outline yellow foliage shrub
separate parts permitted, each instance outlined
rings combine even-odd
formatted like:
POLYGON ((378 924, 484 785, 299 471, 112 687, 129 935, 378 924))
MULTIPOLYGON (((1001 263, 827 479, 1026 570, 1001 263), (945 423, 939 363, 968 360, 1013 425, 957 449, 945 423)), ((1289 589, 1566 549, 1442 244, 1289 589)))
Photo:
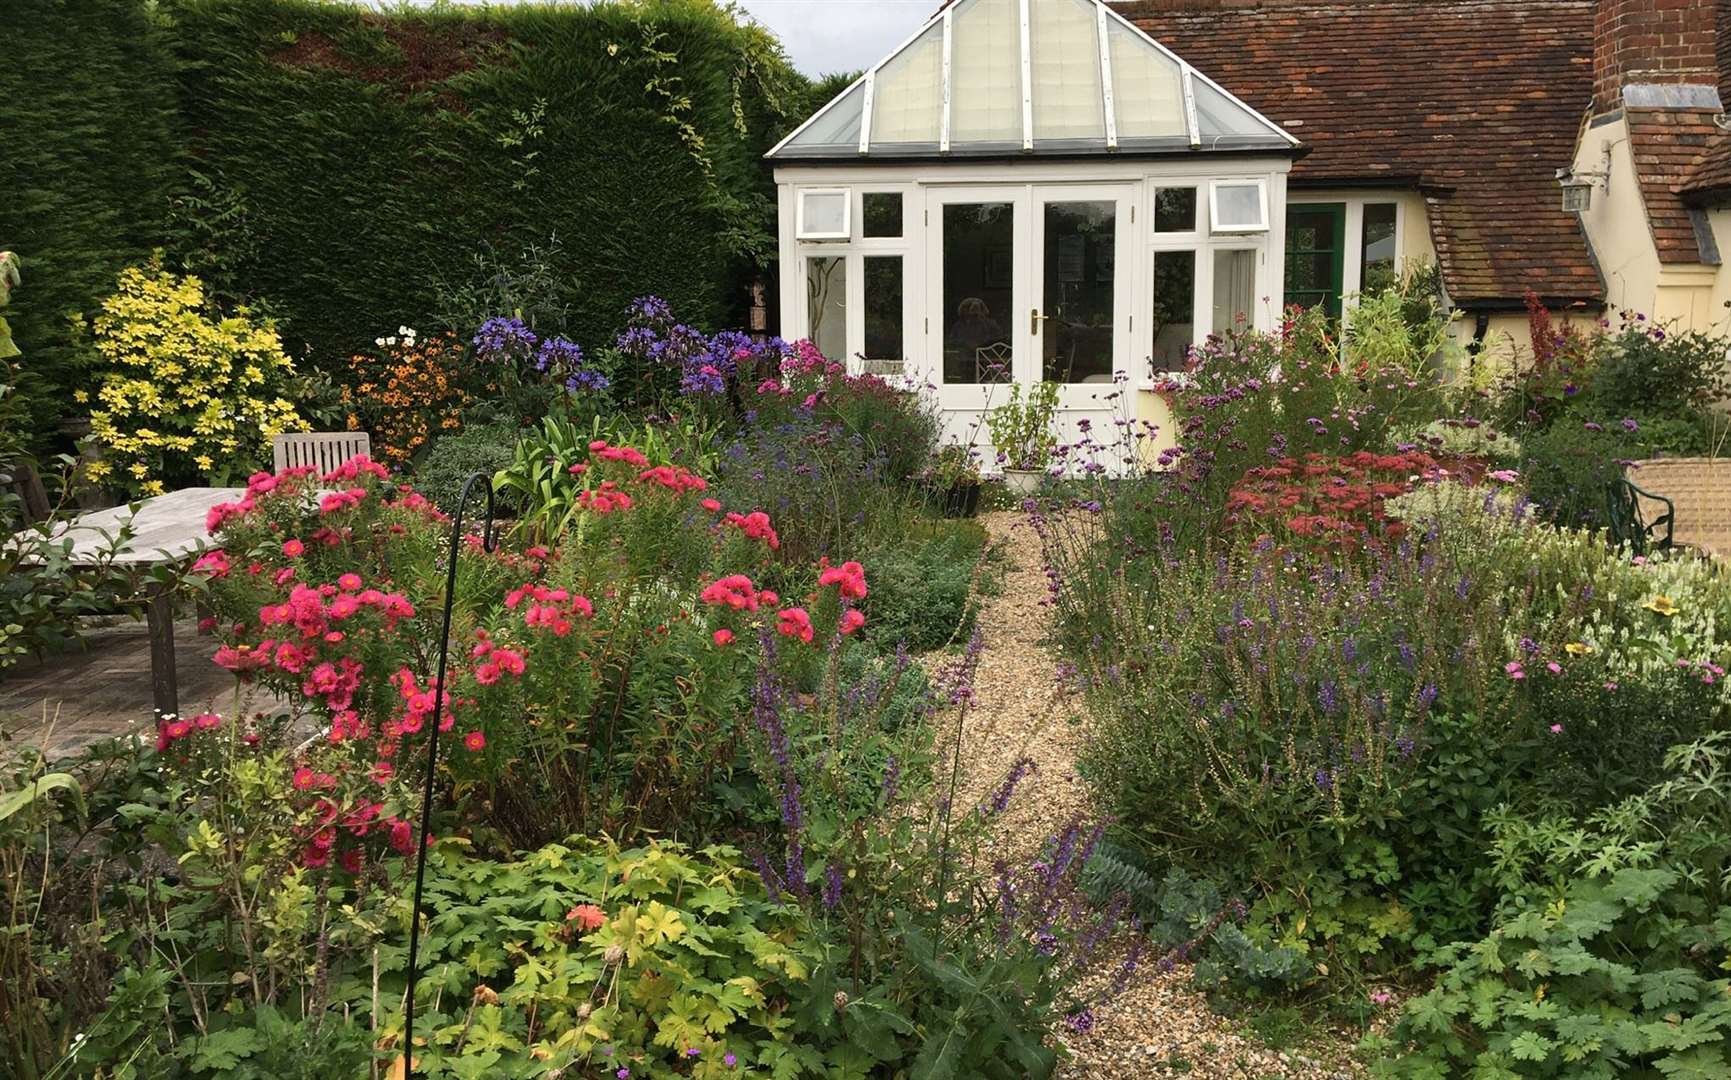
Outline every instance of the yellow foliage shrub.
MULTIPOLYGON (((256 321, 244 307, 227 318, 209 308, 200 279, 166 271, 158 256, 146 264, 121 271, 116 292, 104 302, 91 327, 102 364, 90 413, 92 432, 105 457, 88 468, 91 480, 108 480, 136 495, 160 494, 170 485, 200 482, 227 487, 266 463, 271 436, 301 426, 295 406, 280 393, 294 369, 270 320, 256 321)), ((80 390, 74 397, 87 402, 90 395, 80 390)))

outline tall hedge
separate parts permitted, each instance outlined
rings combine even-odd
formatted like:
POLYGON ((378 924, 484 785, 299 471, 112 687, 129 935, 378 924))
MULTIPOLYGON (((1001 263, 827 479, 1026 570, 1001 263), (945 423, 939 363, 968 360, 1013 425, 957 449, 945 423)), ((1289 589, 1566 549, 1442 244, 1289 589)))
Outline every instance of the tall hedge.
POLYGON ((681 314, 713 325, 740 321, 748 275, 773 259, 774 193, 761 154, 795 121, 809 94, 770 35, 738 24, 712 0, 634 0, 601 4, 388 11, 305 0, 54 0, 4 0, 0 21, 9 61, 0 65, 1 243, 25 257, 26 287, 15 295, 19 346, 57 368, 74 352, 59 328, 64 310, 91 310, 121 267, 164 245, 172 261, 209 279, 219 296, 256 303, 277 316, 291 352, 325 365, 405 322, 428 329, 439 283, 473 276, 472 254, 486 243, 506 258, 557 236, 559 299, 576 339, 593 344, 617 326, 626 301, 647 291, 666 296, 681 314))
POLYGON ((23 262, 23 284, 12 295, 7 315, 20 350, 26 393, 41 429, 51 428, 80 372, 65 313, 92 310, 99 298, 112 290, 119 270, 148 256, 152 247, 163 243, 170 202, 182 175, 177 83, 165 25, 132 0, 3 0, 0 13, 0 250, 16 250, 23 262))

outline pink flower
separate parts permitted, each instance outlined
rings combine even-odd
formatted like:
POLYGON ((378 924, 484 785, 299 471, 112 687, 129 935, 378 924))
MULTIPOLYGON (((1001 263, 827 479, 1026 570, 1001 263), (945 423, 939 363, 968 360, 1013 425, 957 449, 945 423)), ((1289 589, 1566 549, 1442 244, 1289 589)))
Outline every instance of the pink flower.
POLYGON ((193 723, 198 729, 207 730, 219 727, 222 722, 221 716, 213 713, 202 713, 195 717, 193 723))
POLYGON ((820 574, 818 581, 819 586, 838 585, 842 596, 853 599, 862 599, 868 595, 863 568, 859 562, 849 561, 838 567, 826 567, 820 574))
POLYGON ((1562 723, 1554 723, 1548 728, 1552 734, 1561 734, 1564 729, 1562 723))
POLYGON ((305 549, 303 542, 298 539, 292 538, 283 542, 281 549, 284 556, 291 558, 299 557, 303 554, 305 549))
POLYGON ((1555 661, 1550 661, 1546 666, 1548 671, 1553 674, 1561 674, 1562 668, 1560 664, 1555 661))
POLYGON ((840 634, 849 635, 861 628, 866 622, 865 616, 857 609, 849 609, 842 614, 839 624, 840 634))
POLYGON ((472 752, 479 752, 486 746, 486 739, 484 733, 480 731, 472 731, 467 734, 464 739, 464 744, 467 749, 472 752))
POLYGON ((808 612, 799 606, 778 611, 778 633, 784 636, 797 637, 806 644, 812 642, 815 633, 808 612))
POLYGON ((1527 676, 1519 661, 1510 661, 1505 666, 1505 671, 1512 680, 1522 680, 1527 676))
POLYGON ((713 498, 706 498, 700 501, 700 506, 704 509, 710 512, 719 512, 721 508, 721 503, 717 500, 713 498))
POLYGON ((295 789, 303 791, 310 790, 316 785, 316 775, 311 768, 303 766, 295 770, 291 783, 295 789))
POLYGON ((362 589, 363 581, 358 574, 351 572, 340 575, 338 579, 338 586, 346 591, 356 591, 362 589))
POLYGON ((1503 483, 1515 483, 1519 478, 1519 473, 1515 470, 1504 469, 1490 472, 1486 474, 1490 479, 1503 483))
POLYGON ((230 573, 231 566, 226 552, 220 549, 216 549, 203 554, 193 565, 190 572, 197 574, 205 574, 218 579, 226 577, 230 573))
POLYGON ((718 646, 725 646, 731 643, 734 639, 734 634, 730 629, 722 628, 715 631, 712 636, 714 643, 718 646))

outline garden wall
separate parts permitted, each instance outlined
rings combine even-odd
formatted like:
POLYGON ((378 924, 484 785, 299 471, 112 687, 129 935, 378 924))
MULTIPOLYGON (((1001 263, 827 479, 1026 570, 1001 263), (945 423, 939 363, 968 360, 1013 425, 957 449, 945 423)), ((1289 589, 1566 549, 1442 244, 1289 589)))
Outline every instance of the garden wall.
POLYGON ((402 323, 430 327, 443 289, 479 286, 475 255, 485 243, 505 263, 540 245, 567 334, 588 345, 616 328, 628 298, 652 291, 666 296, 685 316, 708 326, 740 321, 746 280, 772 253, 773 190, 759 158, 803 104, 803 87, 765 31, 740 27, 708 0, 673 0, 582 7, 380 12, 294 0, 167 0, 148 15, 136 0, 13 0, 0 8, 0 38, 9 44, 0 90, 8 114, 0 243, 25 257, 25 286, 14 295, 16 336, 32 369, 60 388, 76 385, 79 347, 67 330, 66 311, 91 311, 121 268, 160 246, 228 301, 250 301, 278 316, 290 353, 326 365, 402 323))

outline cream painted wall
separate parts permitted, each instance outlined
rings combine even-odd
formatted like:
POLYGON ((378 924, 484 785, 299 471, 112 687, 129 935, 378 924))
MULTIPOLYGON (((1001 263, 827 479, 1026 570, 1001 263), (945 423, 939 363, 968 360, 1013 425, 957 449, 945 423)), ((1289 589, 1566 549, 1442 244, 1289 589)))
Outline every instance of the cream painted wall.
MULTIPOLYGON (((1731 273, 1723 266, 1661 264, 1654 247, 1629 143, 1627 122, 1620 112, 1584 125, 1573 165, 1576 174, 1608 173, 1593 192, 1591 208, 1580 216, 1606 281, 1607 299, 1613 309, 1642 314, 1689 329, 1727 329, 1727 302, 1731 302, 1731 273)), ((1709 217, 1721 254, 1731 253, 1731 211, 1713 211, 1709 217)))

